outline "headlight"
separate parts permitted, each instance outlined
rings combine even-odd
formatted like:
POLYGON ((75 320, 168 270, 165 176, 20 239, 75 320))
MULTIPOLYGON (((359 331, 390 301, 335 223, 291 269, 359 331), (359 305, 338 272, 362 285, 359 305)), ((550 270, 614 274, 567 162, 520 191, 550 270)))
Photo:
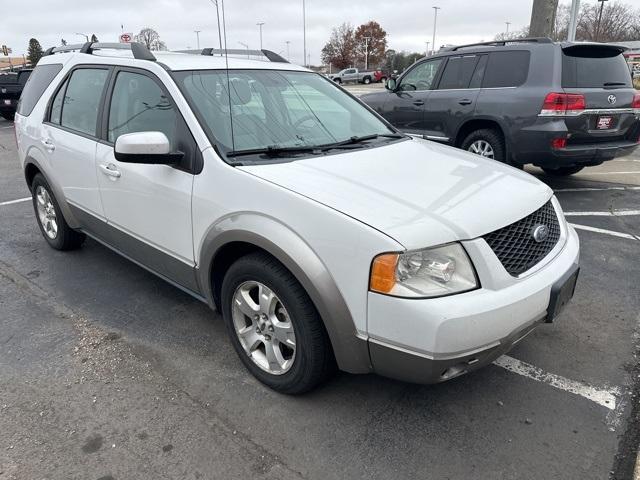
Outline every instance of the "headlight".
POLYGON ((399 297, 433 297, 442 296, 469 291, 478 287, 478 283, 473 266, 463 247, 458 242, 438 247, 403 253, 390 253, 379 255, 373 260, 370 279, 370 290, 376 292, 399 297))

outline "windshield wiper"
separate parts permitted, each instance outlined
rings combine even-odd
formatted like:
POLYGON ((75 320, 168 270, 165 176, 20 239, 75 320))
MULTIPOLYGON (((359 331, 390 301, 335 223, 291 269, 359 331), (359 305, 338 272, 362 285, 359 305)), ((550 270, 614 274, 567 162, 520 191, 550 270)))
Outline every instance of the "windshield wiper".
POLYGON ((403 138, 406 136, 402 134, 392 133, 394 134, 375 134, 360 136, 353 136, 346 140, 330 144, 322 145, 320 148, 326 149, 337 148, 354 145, 370 140, 373 140, 379 138, 403 138))
POLYGON ((288 153, 303 153, 320 151, 318 147, 308 146, 301 146, 281 147, 273 145, 261 148, 249 149, 227 152, 226 157, 235 157, 249 155, 265 154, 268 155, 275 156, 288 153))

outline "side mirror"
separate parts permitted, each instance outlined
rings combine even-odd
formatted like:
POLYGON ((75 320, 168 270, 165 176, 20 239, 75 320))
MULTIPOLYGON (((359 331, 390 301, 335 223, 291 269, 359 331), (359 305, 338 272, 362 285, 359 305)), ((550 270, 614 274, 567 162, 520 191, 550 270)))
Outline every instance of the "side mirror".
POLYGON ((164 133, 155 131, 139 132, 124 134, 118 137, 115 144, 114 153, 115 159, 121 162, 129 163, 152 164, 165 164, 169 165, 176 164, 181 160, 184 154, 181 152, 171 152, 170 142, 164 133))
POLYGON ((388 79, 385 85, 386 90, 395 91, 397 87, 397 83, 395 79, 391 78, 389 79, 388 79))

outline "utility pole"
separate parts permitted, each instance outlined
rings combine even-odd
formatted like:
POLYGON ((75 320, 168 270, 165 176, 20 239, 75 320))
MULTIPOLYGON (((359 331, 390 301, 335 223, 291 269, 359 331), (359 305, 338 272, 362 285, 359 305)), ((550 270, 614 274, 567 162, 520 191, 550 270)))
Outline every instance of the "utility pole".
POLYGON ((530 25, 530 31, 529 36, 534 37, 551 37, 554 29, 555 20, 558 4, 558 0, 534 0, 532 10, 530 25))
POLYGON ((307 56, 306 49, 306 9, 305 0, 302 0, 303 25, 303 63, 305 67, 306 65, 307 56))
POLYGON ((220 25, 220 17, 219 13, 218 0, 210 0, 211 2, 216 8, 217 23, 218 27, 219 45, 220 55, 222 56, 223 55, 222 48, 222 35, 220 25))
POLYGON ((266 22, 257 22, 256 26, 257 25, 259 26, 260 36, 260 50, 264 49, 263 48, 262 33, 262 28, 265 23, 266 22))
POLYGON ((608 0, 598 0, 599 3, 600 1, 600 6, 598 18, 596 28, 595 37, 594 41, 598 42, 600 34, 601 22, 603 12, 604 2, 608 0))
POLYGON ((430 42, 428 41, 424 42, 426 43, 426 48, 425 57, 428 57, 429 55, 429 48, 430 42))
POLYGON ((364 37, 365 43, 365 71, 369 70, 368 69, 368 44, 371 37, 364 37))
POLYGON ((200 34, 201 30, 194 30, 194 33, 196 33, 197 39, 197 49, 200 50, 200 49, 199 32, 200 34))
POLYGON ((433 6, 434 12, 434 19, 433 36, 432 47, 435 54, 436 48, 436 32, 437 20, 438 10, 442 8, 441 7, 433 6))
POLYGON ((577 26, 577 22, 579 10, 580 0, 572 0, 572 3, 570 11, 570 15, 567 40, 570 42, 574 42, 576 33, 577 26))
POLYGON ((512 22, 507 22, 509 21, 505 22, 506 26, 506 35, 510 34, 509 33, 509 27, 511 23, 512 22))
POLYGON ((290 41, 285 41, 287 48, 287 60, 290 61, 290 41))

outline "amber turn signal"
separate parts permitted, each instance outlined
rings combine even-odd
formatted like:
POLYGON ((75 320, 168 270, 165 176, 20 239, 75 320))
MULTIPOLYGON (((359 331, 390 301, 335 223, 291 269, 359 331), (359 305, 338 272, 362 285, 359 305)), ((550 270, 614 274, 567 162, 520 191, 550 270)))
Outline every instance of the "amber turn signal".
POLYGON ((370 278, 370 290, 381 293, 387 293, 391 292, 396 282, 396 269, 399 257, 399 254, 383 254, 378 256, 373 260, 370 278))

